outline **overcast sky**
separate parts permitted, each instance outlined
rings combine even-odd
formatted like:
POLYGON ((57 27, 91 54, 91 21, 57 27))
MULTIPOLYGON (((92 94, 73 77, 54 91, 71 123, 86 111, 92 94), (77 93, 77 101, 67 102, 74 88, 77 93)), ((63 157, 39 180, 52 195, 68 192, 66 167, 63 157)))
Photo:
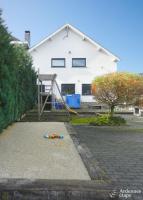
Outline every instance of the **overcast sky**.
POLYGON ((139 72, 143 72, 143 0, 0 0, 0 6, 3 10, 3 18, 10 32, 16 37, 22 40, 24 39, 24 30, 31 30, 31 46, 37 43, 44 38, 66 23, 69 23, 79 29, 104 47, 111 51, 114 54, 118 56, 121 60, 118 65, 118 70, 121 71, 139 72))

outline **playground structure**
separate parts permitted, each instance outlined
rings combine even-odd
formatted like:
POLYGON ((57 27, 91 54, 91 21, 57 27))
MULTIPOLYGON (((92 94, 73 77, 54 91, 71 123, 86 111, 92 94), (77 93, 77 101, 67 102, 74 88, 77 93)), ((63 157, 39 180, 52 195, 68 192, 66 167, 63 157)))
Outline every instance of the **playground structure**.
POLYGON ((61 93, 60 89, 56 80, 57 75, 55 74, 39 74, 38 72, 38 81, 37 79, 38 87, 38 114, 39 120, 41 116, 44 112, 48 112, 51 110, 57 110, 59 105, 61 105, 63 109, 65 109, 70 117, 70 113, 77 114, 78 114, 77 112, 72 109, 66 104, 64 99, 61 93), (49 108, 49 110, 47 109, 46 108, 47 105, 49 108))

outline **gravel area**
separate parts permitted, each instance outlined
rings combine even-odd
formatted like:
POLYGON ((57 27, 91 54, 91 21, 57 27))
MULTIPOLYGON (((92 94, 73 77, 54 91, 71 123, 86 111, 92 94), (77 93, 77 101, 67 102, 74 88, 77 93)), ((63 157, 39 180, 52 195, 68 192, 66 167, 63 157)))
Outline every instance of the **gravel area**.
POLYGON ((74 145, 65 127, 64 123, 56 122, 20 122, 8 127, 0 136, 0 178, 18 178, 51 179, 67 179, 90 180, 88 173, 79 155, 76 150, 74 145), (64 135, 64 139, 46 139, 42 137, 46 133, 55 133, 64 135))

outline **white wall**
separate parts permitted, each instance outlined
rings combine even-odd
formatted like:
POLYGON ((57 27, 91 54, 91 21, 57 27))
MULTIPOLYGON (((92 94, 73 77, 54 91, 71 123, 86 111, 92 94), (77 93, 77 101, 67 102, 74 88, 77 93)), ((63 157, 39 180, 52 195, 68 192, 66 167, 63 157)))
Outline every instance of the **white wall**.
MULTIPOLYGON (((104 52, 102 52, 95 46, 86 40, 83 40, 81 36, 74 32, 70 29, 68 36, 69 37, 66 37, 67 33, 66 30, 62 30, 61 32, 56 35, 52 37, 52 39, 47 41, 38 47, 34 50, 30 52, 33 58, 33 64, 37 71, 38 67, 40 69, 40 73, 51 74, 56 73, 57 75, 57 81, 60 87, 61 82, 62 83, 75 83, 76 85, 75 92, 81 94, 81 84, 84 83, 90 84, 95 77, 106 73, 113 72, 117 70, 116 62, 113 61, 113 57, 108 55, 104 52), (66 67, 64 68, 51 68, 51 58, 65 58, 66 60, 66 67), (86 68, 72 68, 72 58, 86 58, 86 62, 87 66, 86 68), (68 52, 70 51, 71 53, 68 52)), ((87 102, 94 101, 92 97, 93 96, 82 96, 81 99, 82 101, 87 102)))

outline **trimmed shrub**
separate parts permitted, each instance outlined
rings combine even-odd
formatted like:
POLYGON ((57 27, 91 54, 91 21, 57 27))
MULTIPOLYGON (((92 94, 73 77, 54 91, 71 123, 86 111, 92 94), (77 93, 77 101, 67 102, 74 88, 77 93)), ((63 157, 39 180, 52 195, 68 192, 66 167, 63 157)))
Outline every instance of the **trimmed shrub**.
POLYGON ((102 115, 97 117, 96 118, 88 124, 91 124, 89 125, 102 126, 107 126, 105 125, 109 126, 122 125, 126 124, 126 123, 125 119, 120 117, 119 115, 118 117, 107 115, 102 115))
POLYGON ((0 131, 4 128, 5 128, 10 124, 15 121, 19 119, 23 113, 24 113, 29 109, 35 104, 36 96, 36 74, 32 67, 32 61, 27 51, 24 47, 25 46, 18 46, 10 44, 11 39, 11 35, 9 34, 7 29, 3 23, 3 21, 1 17, 1 10, 0 12, 0 131))
POLYGON ((111 117, 111 116, 107 114, 103 114, 105 115, 102 115, 94 117, 74 117, 71 119, 71 123, 74 125, 87 125, 102 126, 114 126, 125 125, 126 123, 125 119, 118 116, 119 117, 111 117))

